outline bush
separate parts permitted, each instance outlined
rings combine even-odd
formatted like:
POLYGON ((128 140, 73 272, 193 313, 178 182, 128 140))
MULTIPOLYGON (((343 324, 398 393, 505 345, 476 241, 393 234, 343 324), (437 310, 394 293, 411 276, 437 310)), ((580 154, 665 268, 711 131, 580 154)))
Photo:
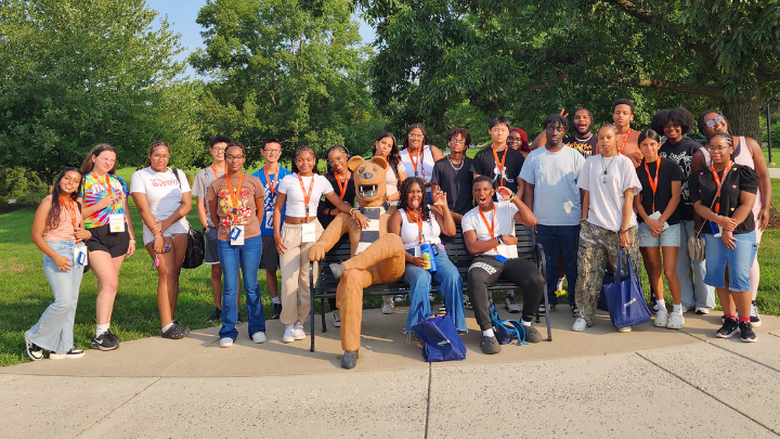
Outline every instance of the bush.
POLYGON ((20 167, 16 167, 10 168, 0 167, 0 196, 19 197, 25 194, 38 193, 44 193, 48 192, 48 187, 39 177, 36 173, 27 169, 20 167))

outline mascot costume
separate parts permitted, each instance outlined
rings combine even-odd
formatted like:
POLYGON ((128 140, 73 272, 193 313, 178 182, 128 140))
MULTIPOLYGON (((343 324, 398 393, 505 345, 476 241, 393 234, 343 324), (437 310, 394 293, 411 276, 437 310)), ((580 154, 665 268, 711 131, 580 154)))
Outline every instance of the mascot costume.
POLYGON ((386 190, 385 181, 388 164, 386 160, 378 156, 366 161, 361 157, 356 156, 349 159, 348 166, 353 175, 360 212, 369 219, 369 227, 363 230, 350 215, 343 213, 337 215, 308 253, 309 261, 320 261, 345 233, 349 234, 352 258, 340 264, 330 264, 335 277, 340 279, 336 295, 336 303, 341 315, 340 337, 343 351, 341 364, 344 369, 355 368, 360 341, 363 301, 363 289, 373 284, 387 284, 399 282, 403 276, 405 265, 403 242, 399 235, 388 233, 388 222, 390 215, 384 207, 386 200, 386 190))

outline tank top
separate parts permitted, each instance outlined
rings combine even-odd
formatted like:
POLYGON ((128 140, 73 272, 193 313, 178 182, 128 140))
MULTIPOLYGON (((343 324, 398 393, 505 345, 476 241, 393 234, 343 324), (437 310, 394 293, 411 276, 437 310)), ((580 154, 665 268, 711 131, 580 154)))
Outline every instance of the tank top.
MULTIPOLYGON (((71 241, 75 240, 75 233, 72 222, 71 216, 68 210, 65 206, 61 206, 60 213, 56 228, 49 230, 44 230, 43 236, 46 241, 71 241)), ((75 213, 77 217, 77 223, 80 223, 82 219, 79 207, 75 205, 75 213)), ((51 200, 53 195, 49 194, 46 198, 51 200)))
MULTIPOLYGON (((402 224, 400 232, 400 235, 404 244, 404 249, 406 250, 413 249, 418 243, 419 230, 417 222, 413 223, 408 221, 408 218, 405 210, 401 210, 402 224)), ((441 239, 440 238, 441 230, 438 223, 435 219, 432 211, 430 220, 424 220, 422 229, 423 237, 423 242, 429 242, 433 244, 441 244, 441 239)))
POLYGON ((404 165, 407 177, 412 177, 416 176, 427 180, 431 179, 434 162, 431 147, 431 145, 423 145, 421 156, 418 160, 417 167, 417 175, 415 175, 415 170, 409 154, 408 148, 400 151, 401 161, 404 165))

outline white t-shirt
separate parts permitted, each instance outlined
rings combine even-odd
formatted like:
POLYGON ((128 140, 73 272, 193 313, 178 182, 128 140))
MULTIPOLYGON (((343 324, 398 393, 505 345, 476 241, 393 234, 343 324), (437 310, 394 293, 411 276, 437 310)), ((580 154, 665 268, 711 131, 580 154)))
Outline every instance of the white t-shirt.
POLYGON ((532 208, 539 224, 550 226, 577 226, 582 217, 582 210, 580 192, 577 186, 578 179, 585 160, 580 153, 564 145, 560 151, 551 154, 544 146, 531 152, 526 159, 519 176, 527 182, 534 185, 534 204, 532 208))
POLYGON ((283 178, 278 187, 278 192, 287 196, 286 203, 286 216, 297 218, 305 218, 306 214, 303 190, 301 186, 301 180, 303 183, 303 187, 308 195, 311 186, 311 197, 308 204, 309 208, 309 219, 317 218, 317 211, 321 196, 333 192, 333 188, 326 178, 318 174, 314 174, 309 177, 301 177, 300 181, 296 172, 283 178))
MULTIPOLYGON (((462 232, 464 233, 470 230, 476 231, 478 241, 485 241, 493 239, 496 235, 515 235, 515 223, 514 216, 518 211, 517 207, 512 203, 494 203, 495 217, 493 221, 494 211, 482 212, 487 222, 495 229, 492 236, 481 215, 479 206, 475 207, 464 215, 461 222, 462 232)), ((507 258, 518 258, 517 247, 513 245, 501 244, 497 246, 497 252, 493 247, 480 255, 494 256, 498 254, 507 258)))
MULTIPOLYGON (((158 222, 171 216, 181 206, 182 194, 192 192, 187 179, 183 171, 177 169, 181 185, 170 168, 165 172, 156 172, 149 167, 133 172, 130 185, 130 193, 141 193, 145 194, 152 214, 158 222)), ((189 224, 186 217, 180 219, 177 223, 188 229, 189 224)), ((144 223, 144 230, 149 233, 148 229, 144 223)))
MULTIPOLYGON (((627 189, 632 188, 635 196, 641 192, 642 187, 632 161, 627 157, 619 154, 610 158, 605 158, 600 154, 587 158, 581 172, 578 182, 578 187, 589 192, 589 199, 588 222, 608 230, 616 232, 620 230, 622 222, 622 211, 625 199, 624 193, 627 189), (603 181, 606 176, 606 183, 603 181)), ((633 227, 637 225, 636 214, 632 211, 628 227, 633 227)))
MULTIPOLYGON (((419 228, 417 223, 409 222, 408 218, 404 210, 400 210, 402 221, 400 235, 404 244, 404 249, 408 250, 414 248, 419 242, 419 228)), ((427 242, 433 244, 441 244, 440 238, 441 230, 440 226, 432 211, 430 214, 430 220, 422 220, 422 227, 423 242, 427 242)))
MULTIPOLYGON (((430 145, 424 145, 421 154, 417 159, 417 176, 426 180, 430 180, 432 175, 433 167, 435 163, 430 145)), ((414 177, 415 173, 414 164, 413 166, 408 149, 400 150, 401 162, 404 165, 407 177, 414 177)))

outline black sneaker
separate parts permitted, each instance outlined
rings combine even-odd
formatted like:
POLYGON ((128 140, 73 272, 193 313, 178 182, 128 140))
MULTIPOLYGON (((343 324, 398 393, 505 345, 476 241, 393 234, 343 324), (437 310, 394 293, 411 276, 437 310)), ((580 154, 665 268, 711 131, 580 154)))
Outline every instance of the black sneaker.
POLYGON ((752 331, 752 326, 750 322, 739 322, 739 328, 740 332, 742 341, 749 343, 756 342, 757 338, 753 330, 752 331))
POLYGON ((484 354, 496 354, 501 352, 501 347, 498 341, 495 336, 489 337, 484 336, 481 344, 481 348, 484 354))
POLYGON ((112 338, 117 345, 121 342, 121 338, 118 335, 114 334, 109 328, 106 333, 108 336, 112 338))
POLYGON ((43 359, 43 349, 34 343, 30 341, 26 333, 25 334, 26 350, 27 354, 31 360, 36 361, 43 359))
POLYGON ((716 336, 720 338, 729 338, 740 332, 740 326, 736 319, 726 318, 722 327, 716 332, 716 336))
POLYGON ((341 361, 341 367, 345 369, 352 369, 356 366, 356 362, 359 357, 359 351, 344 351, 341 361))
POLYGON ((93 349, 97 349, 103 351, 107 351, 117 349, 120 345, 109 335, 108 331, 98 336, 93 338, 91 346, 93 349))
POLYGON ((281 303, 273 303, 273 306, 272 311, 270 315, 269 320, 272 320, 279 319, 282 311, 282 307, 281 303))
POLYGON ((542 336, 536 328, 530 325, 528 326, 523 325, 525 332, 525 341, 532 343, 538 343, 543 340, 542 336))
POLYGON ((208 323, 213 323, 220 322, 221 320, 221 309, 217 307, 213 310, 213 311, 208 317, 205 322, 208 323))
POLYGON ((750 322, 752 326, 759 327, 761 324, 761 320, 756 307, 755 301, 752 301, 751 305, 750 316, 750 322))
POLYGON ((166 331, 161 333, 161 338, 176 339, 180 339, 184 337, 189 334, 190 330, 186 327, 175 322, 174 322, 172 326, 166 331))

